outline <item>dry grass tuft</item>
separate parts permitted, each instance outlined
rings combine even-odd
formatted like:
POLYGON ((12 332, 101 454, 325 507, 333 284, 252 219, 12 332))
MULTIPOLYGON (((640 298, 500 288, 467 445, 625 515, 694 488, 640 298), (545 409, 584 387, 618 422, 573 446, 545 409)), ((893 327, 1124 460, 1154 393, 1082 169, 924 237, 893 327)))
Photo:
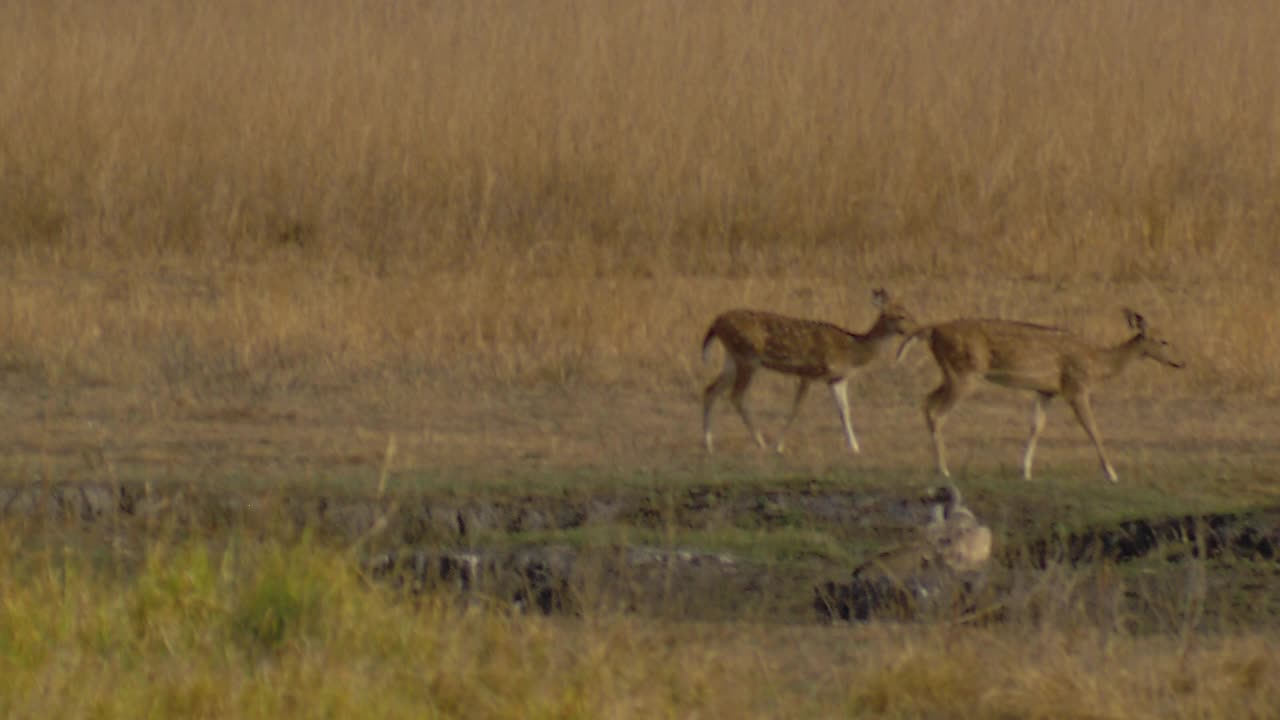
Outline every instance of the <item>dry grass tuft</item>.
POLYGON ((1016 638, 1016 632, 932 632, 910 639, 903 648, 890 652, 891 660, 870 673, 850 692, 853 713, 879 717, 1056 718, 1267 717, 1269 698, 1256 683, 1256 673, 1275 666, 1263 643, 1254 637, 1236 636, 1202 638, 1206 647, 1190 650, 1162 637, 1118 637, 1072 626, 1047 627, 1016 638))

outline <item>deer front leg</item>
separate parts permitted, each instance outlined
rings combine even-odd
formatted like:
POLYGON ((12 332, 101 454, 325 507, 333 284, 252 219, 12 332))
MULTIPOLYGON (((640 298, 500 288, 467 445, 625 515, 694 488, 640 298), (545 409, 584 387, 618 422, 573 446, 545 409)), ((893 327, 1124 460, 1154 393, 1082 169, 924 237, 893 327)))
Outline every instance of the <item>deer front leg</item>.
POLYGON ((848 377, 832 383, 830 387, 839 412, 849 447, 855 453, 860 453, 860 448, 851 425, 850 412, 847 396, 847 387, 848 377))
POLYGON ((1082 390, 1078 390, 1067 398, 1079 421, 1094 445, 1104 472, 1110 481, 1114 483, 1118 482, 1118 476, 1107 458, 1103 448, 1100 434, 1096 426, 1088 393, 1082 390))
POLYGON ((946 412, 943 408, 945 395, 945 386, 937 388, 927 397, 925 405, 925 414, 926 422, 934 449, 937 469, 940 475, 947 479, 951 477, 947 464, 945 445, 942 434, 942 426, 945 420, 946 412))
POLYGON ((951 478, 947 463, 945 445, 942 433, 942 428, 948 414, 972 386, 972 376, 944 372, 944 382, 926 398, 924 411, 927 425, 933 441, 938 471, 945 478, 951 478))
POLYGON ((1043 429, 1046 418, 1046 410, 1054 395, 1042 393, 1037 393, 1033 410, 1033 415, 1031 431, 1024 456, 1023 463, 1024 479, 1030 481, 1032 476, 1032 463, 1039 436, 1043 429))

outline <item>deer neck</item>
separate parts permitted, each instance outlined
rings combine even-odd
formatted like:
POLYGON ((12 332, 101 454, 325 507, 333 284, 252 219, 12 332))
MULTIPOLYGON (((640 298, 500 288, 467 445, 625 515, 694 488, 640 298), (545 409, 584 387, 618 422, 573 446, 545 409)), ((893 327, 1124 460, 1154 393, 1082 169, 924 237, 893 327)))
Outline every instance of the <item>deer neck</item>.
POLYGON ((1129 340, 1114 346, 1099 351, 1095 356, 1095 368, 1097 376, 1101 379, 1109 378, 1119 374, 1133 361, 1141 357, 1141 343, 1143 339, 1141 335, 1136 335, 1129 340))
POLYGON ((865 334, 852 334, 859 342, 870 347, 874 351, 887 344, 899 334, 891 326, 890 321, 882 314, 865 334))

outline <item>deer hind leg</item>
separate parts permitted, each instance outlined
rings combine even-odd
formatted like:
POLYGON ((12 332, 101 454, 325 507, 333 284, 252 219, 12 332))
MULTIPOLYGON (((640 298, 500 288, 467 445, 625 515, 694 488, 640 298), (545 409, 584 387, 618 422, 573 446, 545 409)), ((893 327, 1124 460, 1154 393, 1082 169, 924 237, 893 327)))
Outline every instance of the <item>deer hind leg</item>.
POLYGON ((843 378, 830 384, 831 391, 839 412, 848 445, 853 453, 860 453, 860 448, 851 424, 850 411, 847 395, 847 388, 848 378, 843 378))
POLYGON ((737 373, 737 364, 731 355, 726 355, 724 365, 720 374, 705 389, 703 397, 703 420, 704 442, 708 454, 713 452, 712 423, 712 415, 714 406, 718 398, 726 392, 733 386, 737 373))
POLYGON ((1106 456, 1102 443, 1101 437, 1095 422, 1088 393, 1082 390, 1076 390, 1067 398, 1079 421, 1094 445, 1104 472, 1110 481, 1118 483, 1118 476, 1106 456))
POLYGON ((764 437, 756 427, 753 421, 745 400, 745 393, 752 381, 756 366, 750 363, 737 363, 735 376, 733 380, 730 398, 731 402, 737 410, 747 428, 759 447, 764 448, 766 444, 764 437))
POLYGON ((1054 396, 1047 393, 1037 393, 1033 410, 1033 415, 1030 436, 1026 448, 1023 461, 1023 469, 1024 479, 1031 480, 1032 474, 1032 463, 1039 436, 1043 429, 1046 418, 1046 410, 1054 396))
POLYGON ((943 477, 950 478, 950 473, 947 465, 945 445, 942 434, 942 428, 947 415, 963 396, 967 394, 972 385, 971 377, 944 373, 944 381, 926 399, 924 411, 927 425, 934 445, 938 471, 943 477))
POLYGON ((807 378, 800 378, 797 387, 790 413, 786 419, 777 439, 776 450, 779 454, 784 452, 785 436, 797 416, 803 400, 805 397, 811 381, 807 378))

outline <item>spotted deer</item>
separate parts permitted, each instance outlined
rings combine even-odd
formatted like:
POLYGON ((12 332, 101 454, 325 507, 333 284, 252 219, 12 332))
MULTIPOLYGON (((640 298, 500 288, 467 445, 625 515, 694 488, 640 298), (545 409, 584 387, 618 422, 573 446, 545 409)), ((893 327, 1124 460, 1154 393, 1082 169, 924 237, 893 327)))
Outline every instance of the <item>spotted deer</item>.
POLYGON ((1125 308, 1127 322, 1135 334, 1125 342, 1109 347, 1097 347, 1062 329, 1021 322, 993 319, 962 319, 918 329, 906 337, 896 354, 899 361, 914 340, 925 339, 942 374, 942 383, 928 395, 923 406, 926 422, 932 438, 939 472, 949 478, 942 428, 947 415, 981 378, 1000 386, 1035 392, 1031 431, 1023 459, 1023 476, 1031 480, 1032 459, 1044 424, 1046 408, 1055 396, 1063 396, 1094 445, 1106 477, 1116 483, 1119 479, 1104 451, 1091 406, 1090 395, 1098 383, 1120 373, 1134 360, 1147 357, 1174 368, 1184 368, 1167 341, 1153 334, 1144 317, 1125 308))
POLYGON ((727 311, 714 319, 703 340, 702 349, 704 361, 714 340, 719 340, 726 352, 722 371, 705 389, 703 400, 703 420, 704 442, 708 452, 713 452, 712 413, 717 399, 727 391, 734 406, 757 444, 766 447, 765 438, 756 427, 745 401, 745 395, 757 370, 762 367, 799 378, 791 409, 777 440, 777 452, 783 452, 786 435, 812 382, 821 381, 828 383, 836 403, 849 447, 855 454, 861 450, 851 425, 846 383, 852 373, 870 362, 894 340, 915 328, 914 320, 902 306, 892 301, 884 289, 876 289, 872 297, 873 305, 881 312, 866 334, 856 334, 829 323, 786 316, 764 311, 740 309, 727 311))

